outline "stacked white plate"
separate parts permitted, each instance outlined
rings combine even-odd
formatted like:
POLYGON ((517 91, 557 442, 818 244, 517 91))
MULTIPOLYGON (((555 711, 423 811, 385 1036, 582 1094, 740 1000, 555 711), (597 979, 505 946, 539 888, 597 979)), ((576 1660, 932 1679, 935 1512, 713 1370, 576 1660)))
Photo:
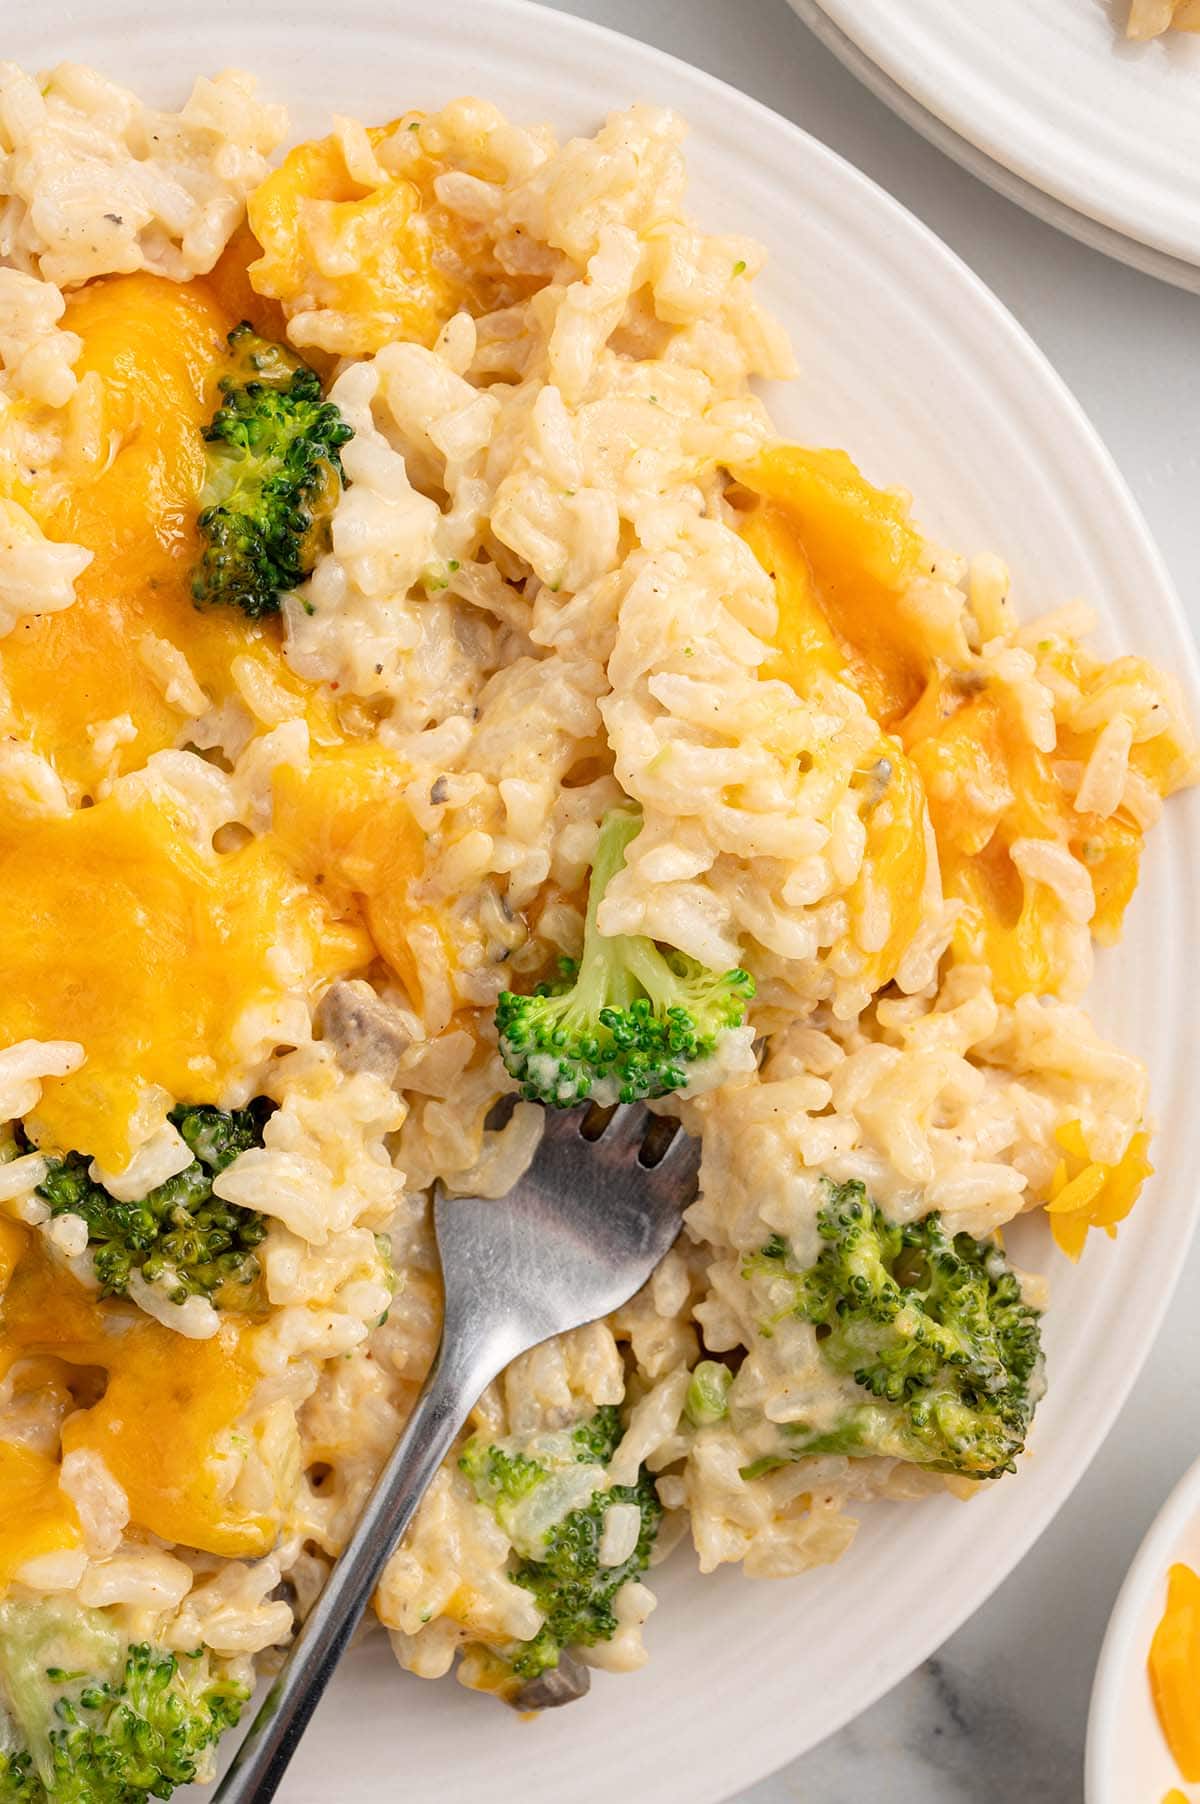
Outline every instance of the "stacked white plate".
POLYGON ((1095 247, 1150 273, 1200 293, 1200 37, 1173 31, 1143 44, 1122 37, 1128 0, 927 0, 790 0, 796 11, 851 70, 911 124, 960 163, 1029 210, 1095 247))

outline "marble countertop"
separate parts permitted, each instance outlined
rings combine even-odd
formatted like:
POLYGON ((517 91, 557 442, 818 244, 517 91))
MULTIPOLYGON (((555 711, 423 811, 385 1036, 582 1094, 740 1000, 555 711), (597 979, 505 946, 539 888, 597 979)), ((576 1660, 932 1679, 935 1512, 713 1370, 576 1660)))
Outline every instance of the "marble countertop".
MULTIPOLYGON (((1062 373, 1106 440, 1158 539, 1196 630, 1200 631, 1200 301, 1107 260, 1031 218, 954 166, 859 86, 801 25, 783 0, 550 0, 566 9, 642 38, 720 76, 800 124, 869 175, 930 225, 999 294, 1062 373)), ((1088 1697, 1103 1630, 1126 1566, 1166 1494, 1200 1447, 1200 1244, 1187 1262, 1173 1310, 1124 1412, 1068 1507, 975 1618, 914 1675, 840 1734, 729 1804, 845 1804, 868 1798, 891 1804, 1079 1804, 1088 1697)))

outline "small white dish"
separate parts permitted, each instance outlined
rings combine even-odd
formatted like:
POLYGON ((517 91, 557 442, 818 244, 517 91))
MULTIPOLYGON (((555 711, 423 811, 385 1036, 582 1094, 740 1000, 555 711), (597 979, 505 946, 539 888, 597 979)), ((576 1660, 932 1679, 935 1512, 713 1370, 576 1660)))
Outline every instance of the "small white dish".
POLYGON ((1091 1698, 1087 1735, 1085 1790, 1086 1804, 1160 1804, 1173 1786, 1194 1803, 1200 1799, 1200 1785, 1184 1785, 1160 1727, 1152 1698, 1147 1663, 1152 1638, 1165 1608, 1169 1568, 1179 1561, 1200 1572, 1200 1463, 1198 1459, 1179 1481, 1142 1542, 1119 1593, 1102 1646, 1091 1698))
POLYGON ((936 146, 1008 198, 1093 248, 1176 285, 1200 292, 1200 37, 1172 31, 1146 44, 1121 38, 1127 0, 1010 0, 1000 16, 993 0, 916 0, 899 7, 891 0, 789 0, 797 14, 860 80, 936 146))

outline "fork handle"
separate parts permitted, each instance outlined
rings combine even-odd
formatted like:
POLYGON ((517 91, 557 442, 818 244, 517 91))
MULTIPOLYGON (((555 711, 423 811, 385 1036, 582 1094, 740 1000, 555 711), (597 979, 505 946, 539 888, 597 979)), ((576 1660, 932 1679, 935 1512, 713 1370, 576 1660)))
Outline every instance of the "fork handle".
POLYGON ((403 1434, 373 1487, 352 1536, 309 1614, 214 1799, 214 1804, 270 1804, 310 1719, 373 1594, 391 1556, 410 1523, 428 1487, 480 1394, 507 1362, 512 1351, 485 1337, 458 1335, 444 1339, 403 1434))

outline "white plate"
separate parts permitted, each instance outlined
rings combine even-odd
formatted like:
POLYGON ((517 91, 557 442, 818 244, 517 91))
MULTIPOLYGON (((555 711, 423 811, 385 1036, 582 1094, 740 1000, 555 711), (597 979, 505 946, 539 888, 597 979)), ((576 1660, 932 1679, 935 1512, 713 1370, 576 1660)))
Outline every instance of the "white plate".
MULTIPOLYGON (((791 125, 708 77, 621 37, 515 0, 338 0, 206 0, 203 28, 191 0, 46 0, 5 18, 5 55, 38 67, 64 56, 88 60, 163 100, 181 101, 191 71, 237 61, 266 75, 303 132, 324 130, 331 108, 379 119, 474 89, 521 117, 591 130, 606 109, 645 97, 677 105, 691 120, 692 206, 709 227, 752 232, 772 248, 766 295, 790 327, 806 374, 774 399, 782 428, 804 440, 848 446, 874 477, 909 485, 928 529, 963 548, 1002 548, 1027 606, 1087 593, 1101 607, 1111 645, 1135 646, 1178 671, 1200 707, 1192 646, 1168 578, 1123 482, 1076 404, 1016 323, 957 259, 877 188, 791 125)), ((1187 798, 1154 838, 1123 954, 1104 960, 1097 998, 1102 1023, 1149 1058, 1163 1130, 1156 1145, 1160 1177, 1114 1245, 1100 1242, 1077 1270, 1057 1259, 1058 1295, 1048 1334, 1051 1385, 1025 1469, 971 1501, 874 1508, 843 1563, 788 1583, 750 1583, 730 1568, 700 1583, 686 1555, 655 1574, 662 1606, 648 1627, 651 1663, 640 1675, 598 1680, 588 1700, 531 1725, 452 1684, 426 1685, 398 1673, 382 1643, 355 1655, 311 1732, 282 1796, 291 1804, 385 1804, 488 1798, 490 1804, 713 1804, 816 1743, 904 1676, 982 1603, 1062 1505, 1110 1426, 1148 1348, 1193 1225, 1200 1130, 1190 1079, 1189 931, 1200 914, 1200 799, 1187 798)))
POLYGON ((1144 1538, 1117 1598, 1102 1647, 1091 1700, 1086 1751, 1086 1804, 1157 1804, 1173 1785, 1193 1800, 1200 1799, 1200 1786, 1188 1787, 1181 1780, 1155 1713, 1147 1671, 1149 1647, 1165 1606, 1169 1567, 1181 1561, 1200 1571, 1200 1459, 1179 1482, 1144 1538))
POLYGON ((1005 0, 904 0, 790 0, 795 10, 860 79, 941 149, 1019 204, 1105 253, 1183 287, 1200 291, 1200 38, 1173 32, 1145 44, 1121 38, 1127 0, 1005 0))

